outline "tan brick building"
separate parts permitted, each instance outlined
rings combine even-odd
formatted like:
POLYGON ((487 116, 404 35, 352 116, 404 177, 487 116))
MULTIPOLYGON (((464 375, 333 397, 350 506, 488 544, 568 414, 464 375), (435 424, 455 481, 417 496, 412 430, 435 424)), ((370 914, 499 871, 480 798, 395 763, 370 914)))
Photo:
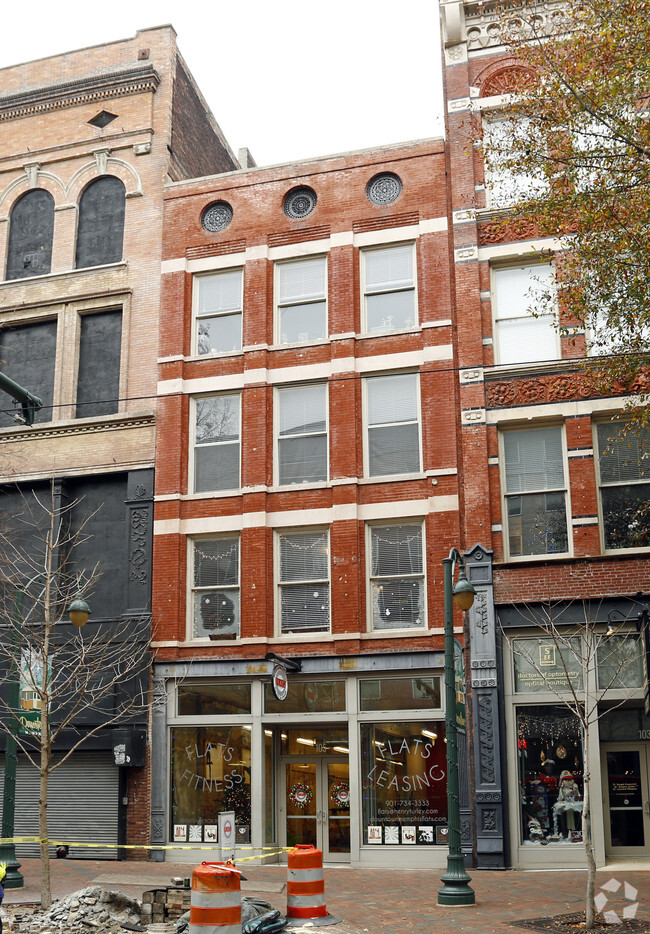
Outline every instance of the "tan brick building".
MULTIPOLYGON (((11 400, 3 395, 0 434, 0 461, 3 484, 2 512, 14 514, 20 509, 20 491, 43 490, 53 478, 58 503, 83 498, 78 510, 99 509, 91 527, 93 537, 77 560, 99 561, 104 575, 89 598, 95 624, 126 617, 143 618, 150 612, 151 534, 163 186, 167 181, 232 169, 236 162, 178 51, 172 26, 139 31, 133 38, 0 70, 0 369, 41 398, 44 404, 33 428, 17 427, 10 416, 11 400)), ((53 775, 50 803, 50 836, 106 843, 147 842, 149 834, 148 778, 142 769, 117 768, 113 755, 113 732, 106 731, 53 775)), ((33 834, 38 794, 35 771, 19 760, 16 833, 33 834)), ((142 741, 147 721, 131 726, 142 741)), ((110 848, 93 854, 115 856, 110 848)), ((60 752, 73 740, 63 737, 60 752)))

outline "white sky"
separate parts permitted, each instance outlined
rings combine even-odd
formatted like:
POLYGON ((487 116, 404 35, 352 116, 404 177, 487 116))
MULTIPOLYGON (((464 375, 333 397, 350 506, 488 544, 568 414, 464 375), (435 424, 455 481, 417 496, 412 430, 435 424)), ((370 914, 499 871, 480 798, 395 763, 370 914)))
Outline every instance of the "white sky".
POLYGON ((138 29, 169 23, 177 30, 180 49, 215 116, 234 150, 247 145, 259 166, 443 134, 438 0, 269 0, 174 0, 113 0, 108 4, 91 4, 80 0, 38 1, 3 4, 0 38, 0 67, 133 36, 138 29))

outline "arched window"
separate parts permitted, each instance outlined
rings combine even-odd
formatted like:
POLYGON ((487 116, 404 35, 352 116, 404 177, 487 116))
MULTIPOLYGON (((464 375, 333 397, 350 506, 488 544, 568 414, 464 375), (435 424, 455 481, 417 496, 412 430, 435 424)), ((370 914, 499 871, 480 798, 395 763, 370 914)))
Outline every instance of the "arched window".
POLYGON ((121 180, 113 176, 103 176, 88 184, 80 199, 76 251, 76 267, 80 268, 118 262, 122 259, 124 220, 125 214, 125 187, 121 180))
POLYGON ((54 199, 47 190, 38 188, 26 192, 15 204, 11 213, 6 279, 10 280, 32 276, 48 274, 51 269, 52 246, 54 223, 54 199))

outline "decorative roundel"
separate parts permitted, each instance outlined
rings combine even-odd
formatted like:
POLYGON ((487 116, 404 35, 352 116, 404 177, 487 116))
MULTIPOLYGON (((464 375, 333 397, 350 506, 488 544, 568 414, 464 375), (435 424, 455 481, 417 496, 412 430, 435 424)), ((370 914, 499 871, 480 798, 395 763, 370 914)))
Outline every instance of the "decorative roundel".
POLYGON ((209 232, 220 232, 226 228, 232 220, 233 216, 233 209, 226 201, 217 201, 206 207, 201 216, 201 223, 204 229, 209 232))
POLYGON ((369 200, 374 204, 378 206, 382 206, 393 203, 398 197, 402 190, 402 183, 400 178, 394 173, 381 173, 370 180, 366 189, 366 193, 369 200))
POLYGON ((310 188, 304 186, 292 190, 285 196, 284 203, 284 211, 287 216, 292 219, 301 219, 311 214, 316 205, 317 199, 315 192, 310 188))

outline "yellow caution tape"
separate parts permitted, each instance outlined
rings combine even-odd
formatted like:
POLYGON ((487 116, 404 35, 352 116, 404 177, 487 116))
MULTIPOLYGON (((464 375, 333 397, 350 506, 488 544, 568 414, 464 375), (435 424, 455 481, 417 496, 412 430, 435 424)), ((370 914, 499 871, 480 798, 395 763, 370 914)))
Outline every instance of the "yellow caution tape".
POLYGON ((43 843, 53 846, 123 849, 170 850, 191 850, 208 851, 213 853, 219 849, 234 851, 249 849, 262 850, 262 853, 254 856, 237 858, 237 862, 248 861, 278 855, 289 851, 292 847, 259 847, 249 844, 244 844, 222 847, 217 844, 210 846, 198 846, 186 843, 182 845, 142 844, 95 843, 51 840, 42 840, 38 837, 13 837, 11 838, 0 838, 0 844, 21 843, 43 843))

